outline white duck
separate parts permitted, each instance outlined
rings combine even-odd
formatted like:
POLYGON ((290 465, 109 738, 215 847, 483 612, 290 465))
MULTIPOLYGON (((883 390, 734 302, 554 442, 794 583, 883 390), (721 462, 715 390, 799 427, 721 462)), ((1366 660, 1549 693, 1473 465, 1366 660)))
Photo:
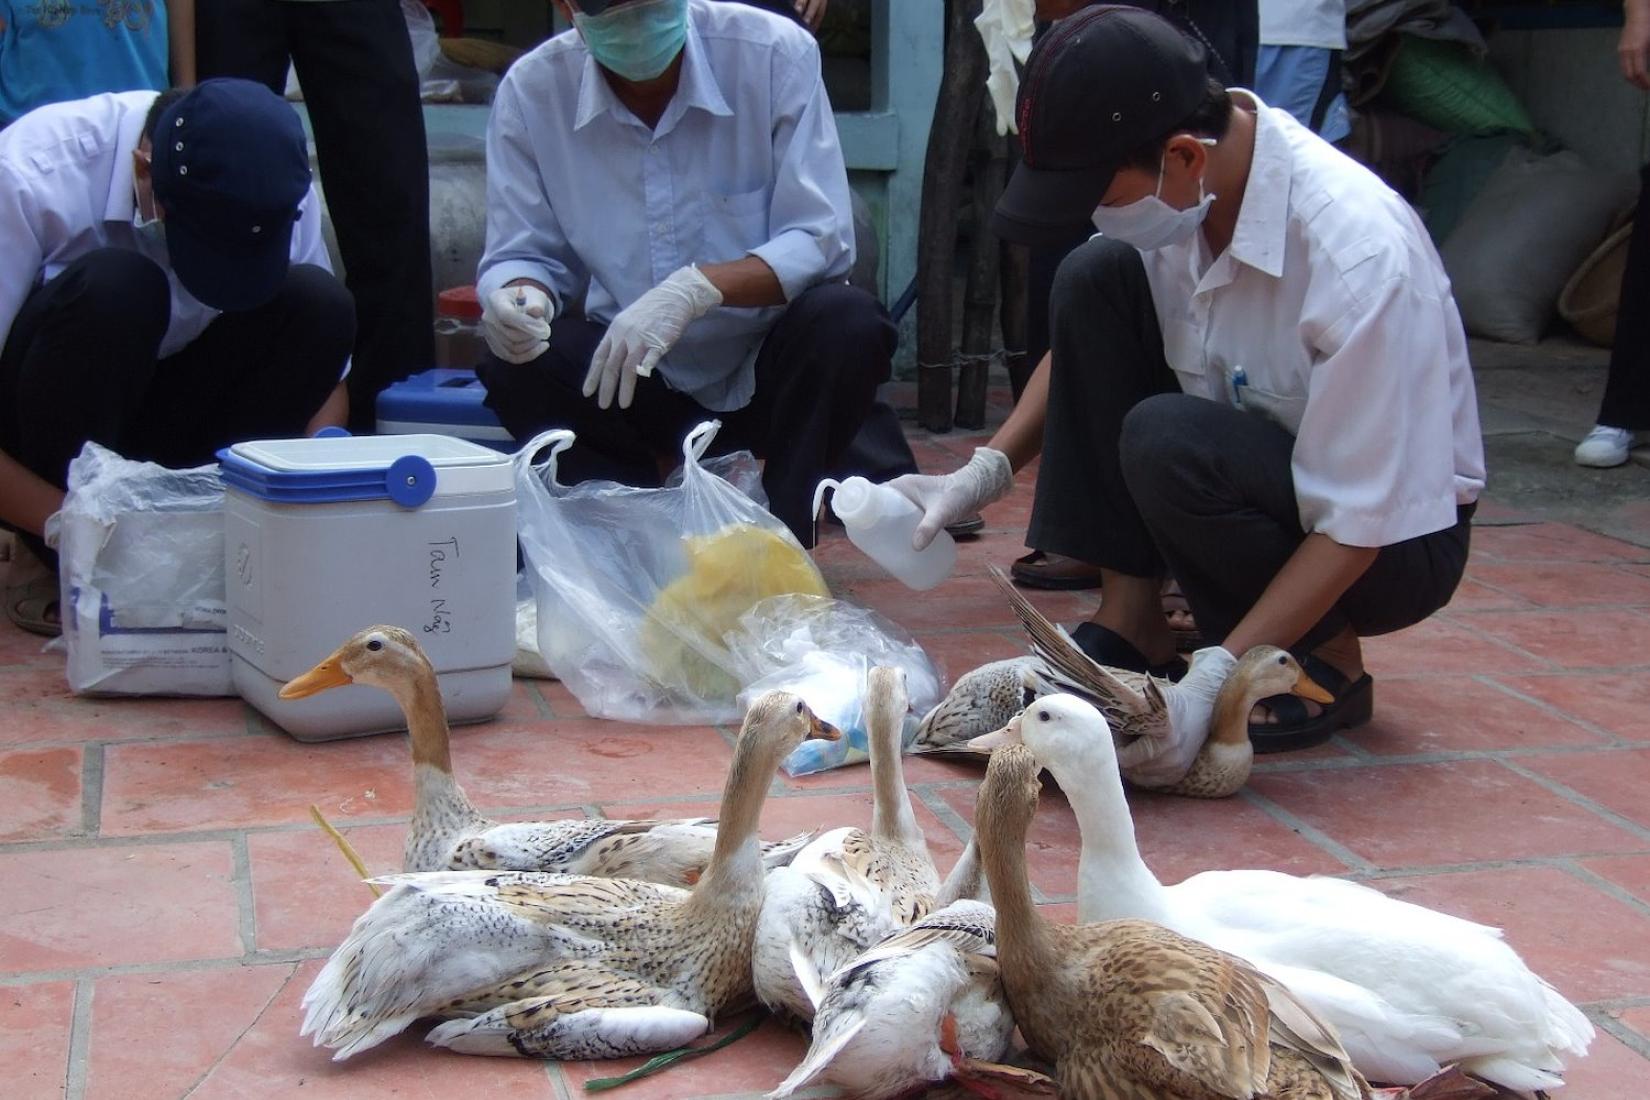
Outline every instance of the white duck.
POLYGON ((1399 901, 1366 886, 1331 877, 1301 877, 1265 870, 1207 871, 1170 886, 1163 886, 1141 859, 1106 720, 1092 705, 1071 695, 1040 698, 1004 730, 977 740, 976 745, 1023 742, 1053 775, 1072 805, 1084 841, 1079 865, 1078 918, 1084 922, 1131 918, 1149 920, 1247 960, 1286 986, 1337 1028, 1357 1068, 1372 1080, 1405 1086, 1422 1082, 1450 1063, 1489 1082, 1523 1094, 1560 1087, 1564 1054, 1584 1055, 1595 1031, 1583 1014, 1529 969, 1496 929, 1399 901))
POLYGON ((815 1005, 804 983, 804 974, 830 975, 893 932, 923 917, 930 909, 941 884, 902 778, 901 733, 908 702, 902 672, 879 666, 869 673, 864 709, 873 786, 873 818, 870 832, 850 827, 831 830, 806 845, 790 864, 770 873, 756 935, 753 963, 755 991, 765 1006, 811 1021, 815 1005))
MULTIPOLYGON (((449 729, 436 674, 415 638, 402 628, 380 625, 359 631, 322 662, 281 688, 281 698, 304 698, 355 682, 380 688, 394 697, 406 719, 414 771, 415 805, 404 847, 403 871, 482 869, 543 871, 642 880, 686 887, 697 881, 712 855, 717 828, 713 819, 637 820, 592 818, 496 823, 476 810, 453 774, 449 729)), ((778 844, 764 844, 764 864, 770 867, 784 865, 812 836, 807 833, 778 844)), ((535 761, 521 761, 523 770, 540 766, 535 761)))
POLYGON ((861 1100, 880 1100, 899 1096, 954 1075, 965 1080, 1024 1073, 992 1065, 1007 1049, 1014 1026, 996 962, 994 910, 981 901, 961 900, 935 911, 859 956, 818 987, 817 977, 807 983, 816 1005, 811 1046, 804 1060, 769 1097, 782 1100, 817 1080, 837 1085, 861 1100))
POLYGON ((451 1018, 429 1035, 429 1042, 467 1053, 573 1059, 616 1057, 672 1049, 708 1030, 720 1012, 750 997, 751 945, 766 880, 756 834, 760 812, 780 761, 808 736, 839 737, 794 695, 772 691, 753 703, 739 735, 724 791, 714 854, 693 891, 633 880, 515 871, 446 871, 395 875, 379 880, 393 887, 361 916, 306 992, 302 1033, 335 1050, 335 1061, 377 1045, 424 1016, 451 1018))

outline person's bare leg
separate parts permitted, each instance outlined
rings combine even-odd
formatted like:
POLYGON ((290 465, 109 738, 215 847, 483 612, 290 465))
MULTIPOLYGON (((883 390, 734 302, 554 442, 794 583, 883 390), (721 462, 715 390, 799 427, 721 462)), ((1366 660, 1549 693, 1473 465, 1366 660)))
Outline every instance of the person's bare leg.
POLYGON ((1173 636, 1163 612, 1161 596, 1161 578, 1133 576, 1102 568, 1102 604, 1090 621, 1112 631, 1131 643, 1151 664, 1156 665, 1173 660, 1176 655, 1173 636))

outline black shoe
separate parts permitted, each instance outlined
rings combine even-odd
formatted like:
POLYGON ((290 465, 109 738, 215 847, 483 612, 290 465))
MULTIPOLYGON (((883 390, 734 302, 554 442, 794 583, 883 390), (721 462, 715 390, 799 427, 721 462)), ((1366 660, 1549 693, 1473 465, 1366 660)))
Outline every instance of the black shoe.
POLYGON ((1317 714, 1310 714, 1304 700, 1292 695, 1275 696, 1262 701, 1277 721, 1267 723, 1250 723, 1249 732, 1254 753, 1259 754, 1304 750, 1325 743, 1339 730, 1353 728, 1368 722, 1373 714, 1373 680, 1367 673, 1352 681, 1314 654, 1299 659, 1303 671, 1335 698, 1317 714))
POLYGON ((1129 641, 1110 629, 1091 622, 1084 622, 1071 632, 1072 640, 1093 660, 1107 667, 1145 673, 1161 678, 1177 681, 1186 673, 1189 664, 1178 656, 1169 661, 1155 666, 1129 641))

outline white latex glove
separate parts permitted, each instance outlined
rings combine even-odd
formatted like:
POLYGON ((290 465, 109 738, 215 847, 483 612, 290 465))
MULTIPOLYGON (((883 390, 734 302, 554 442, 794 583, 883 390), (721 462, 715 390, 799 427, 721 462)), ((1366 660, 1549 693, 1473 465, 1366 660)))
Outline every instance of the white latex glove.
POLYGON ((688 325, 722 303, 723 295, 694 265, 684 265, 617 315, 596 348, 583 388, 584 396, 598 395, 599 408, 610 408, 616 392, 620 409, 630 407, 638 377, 649 377, 662 357, 678 342, 688 325))
POLYGON ((998 136, 1017 131, 1014 115, 1019 79, 1015 63, 1024 63, 1029 55, 1034 28, 1035 0, 984 0, 981 13, 973 22, 983 41, 988 63, 987 90, 993 105, 998 136))
POLYGON ((531 361, 546 350, 555 308, 548 295, 536 286, 518 285, 500 288, 490 293, 483 304, 482 329, 487 345, 498 358, 515 365, 531 361))
POLYGON ((1149 788, 1169 786, 1184 778, 1207 739, 1214 701, 1237 662, 1236 657, 1222 647, 1212 646, 1195 652, 1189 671, 1166 695, 1169 709, 1169 731, 1166 737, 1141 737, 1117 750, 1122 774, 1136 785, 1149 788))
POLYGON ((903 475, 887 483, 923 511, 924 515, 913 536, 913 549, 920 551, 928 546, 942 529, 971 515, 1007 494, 1013 485, 1012 465, 1004 453, 988 447, 978 447, 965 467, 946 475, 903 475))

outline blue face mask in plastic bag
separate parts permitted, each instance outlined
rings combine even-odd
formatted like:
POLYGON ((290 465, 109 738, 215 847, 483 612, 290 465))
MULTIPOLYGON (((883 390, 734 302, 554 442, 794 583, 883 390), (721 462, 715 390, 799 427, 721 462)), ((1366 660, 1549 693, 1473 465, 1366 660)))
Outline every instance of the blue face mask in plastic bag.
POLYGON ((574 22, 589 52, 600 65, 626 80, 643 81, 654 79, 664 72, 683 48, 687 31, 687 0, 634 0, 593 15, 574 12, 574 22))

